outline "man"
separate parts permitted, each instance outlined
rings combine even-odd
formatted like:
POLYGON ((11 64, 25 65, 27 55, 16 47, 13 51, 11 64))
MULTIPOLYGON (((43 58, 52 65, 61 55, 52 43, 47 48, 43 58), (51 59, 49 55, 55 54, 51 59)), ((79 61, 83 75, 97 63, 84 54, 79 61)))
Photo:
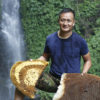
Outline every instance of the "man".
MULTIPOLYGON (((51 92, 56 92, 57 86, 59 85, 59 81, 62 74, 65 73, 80 73, 80 65, 81 55, 84 61, 84 64, 82 72, 82 76, 83 75, 86 73, 87 73, 91 66, 91 60, 90 55, 86 41, 80 36, 77 33, 73 32, 72 31, 73 28, 75 24, 75 14, 73 10, 69 8, 66 8, 62 10, 59 15, 59 22, 60 30, 52 34, 51 34, 47 37, 44 51, 43 55, 38 59, 43 60, 49 60, 50 57, 51 61, 51 64, 50 71, 49 75, 42 74, 44 75, 42 76, 41 76, 40 80, 37 85, 37 89, 38 88, 42 90, 45 90, 51 92), (40 82, 42 85, 44 80, 44 82, 48 81, 46 85, 39 86, 40 82), (55 87, 56 88, 51 88, 53 87, 51 86, 55 87), (42 82, 41 80, 42 78, 42 82), (49 87, 50 85, 51 87, 49 87), (44 86, 44 89, 43 88, 44 86)), ((15 96, 15 100, 23 100, 24 96, 16 89, 15 96), (16 99, 19 98, 21 99, 16 99)))

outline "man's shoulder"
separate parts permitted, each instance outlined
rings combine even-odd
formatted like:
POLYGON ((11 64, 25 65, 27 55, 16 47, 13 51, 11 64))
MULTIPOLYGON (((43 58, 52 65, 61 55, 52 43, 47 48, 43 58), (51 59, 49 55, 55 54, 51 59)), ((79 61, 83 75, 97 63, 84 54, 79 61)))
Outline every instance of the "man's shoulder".
POLYGON ((84 38, 77 33, 75 32, 73 32, 73 38, 77 40, 77 39, 80 40, 86 40, 84 38))
MULTIPOLYGON (((74 45, 81 47, 79 48, 82 48, 82 52, 83 51, 87 50, 86 53, 88 52, 88 48, 86 40, 78 34, 76 33, 75 32, 73 37, 75 37, 73 39, 74 43, 73 41, 74 45)), ((84 52, 84 54, 85 54, 85 53, 84 52)), ((83 54, 82 53, 82 55, 83 55, 83 54)))
POLYGON ((56 37, 57 33, 58 32, 53 32, 55 33, 51 33, 51 34, 47 36, 47 39, 51 39, 56 37))

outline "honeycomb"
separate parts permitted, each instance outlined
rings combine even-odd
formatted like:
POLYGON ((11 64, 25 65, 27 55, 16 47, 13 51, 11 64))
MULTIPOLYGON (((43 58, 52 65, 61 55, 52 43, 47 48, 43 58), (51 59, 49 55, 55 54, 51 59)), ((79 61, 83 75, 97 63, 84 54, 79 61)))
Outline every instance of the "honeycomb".
POLYGON ((12 82, 16 87, 17 88, 25 95, 31 98, 35 98, 36 89, 35 88, 37 82, 43 71, 48 64, 48 62, 40 60, 35 60, 31 61, 27 61, 17 62, 11 67, 10 73, 10 77, 12 81, 12 82))
POLYGON ((64 73, 61 78, 60 84, 57 91, 54 96, 53 99, 54 100, 100 100, 100 77, 96 75, 89 74, 85 74, 82 76, 81 74, 77 73, 64 73))

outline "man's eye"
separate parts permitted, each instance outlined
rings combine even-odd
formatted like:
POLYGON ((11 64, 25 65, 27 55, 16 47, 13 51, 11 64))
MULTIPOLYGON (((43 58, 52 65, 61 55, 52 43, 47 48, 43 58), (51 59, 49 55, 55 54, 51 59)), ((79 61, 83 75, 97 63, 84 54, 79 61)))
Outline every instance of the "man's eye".
POLYGON ((62 23, 63 22, 67 21, 65 19, 61 19, 62 23))
POLYGON ((71 22, 71 20, 68 20, 66 21, 71 22))
POLYGON ((61 19, 62 22, 71 22, 71 20, 69 19, 65 20, 67 19, 61 19))

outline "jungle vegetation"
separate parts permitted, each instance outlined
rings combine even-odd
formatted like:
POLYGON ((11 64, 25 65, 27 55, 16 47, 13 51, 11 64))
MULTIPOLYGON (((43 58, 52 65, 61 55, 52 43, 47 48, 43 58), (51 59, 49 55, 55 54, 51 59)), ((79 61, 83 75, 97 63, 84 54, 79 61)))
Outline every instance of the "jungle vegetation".
MULTIPOLYGON (((91 55, 92 61, 92 66, 89 72, 89 73, 93 74, 98 75, 100 76, 100 0, 23 0, 19 1, 21 2, 20 12, 22 24, 25 36, 26 49, 27 53, 27 59, 33 58, 31 59, 36 59, 42 55, 44 48, 45 42, 47 35, 48 35, 58 30, 59 30, 58 19, 58 15, 60 11, 64 8, 68 8, 69 7, 75 10, 76 14, 76 24, 74 28, 74 30, 84 38, 85 38, 88 44, 91 55)), ((51 99, 53 95, 52 93, 47 93, 39 90, 38 93, 41 97, 41 100, 51 100, 51 99)), ((48 66, 45 71, 46 72, 48 73, 49 67, 50 66, 48 66)))

